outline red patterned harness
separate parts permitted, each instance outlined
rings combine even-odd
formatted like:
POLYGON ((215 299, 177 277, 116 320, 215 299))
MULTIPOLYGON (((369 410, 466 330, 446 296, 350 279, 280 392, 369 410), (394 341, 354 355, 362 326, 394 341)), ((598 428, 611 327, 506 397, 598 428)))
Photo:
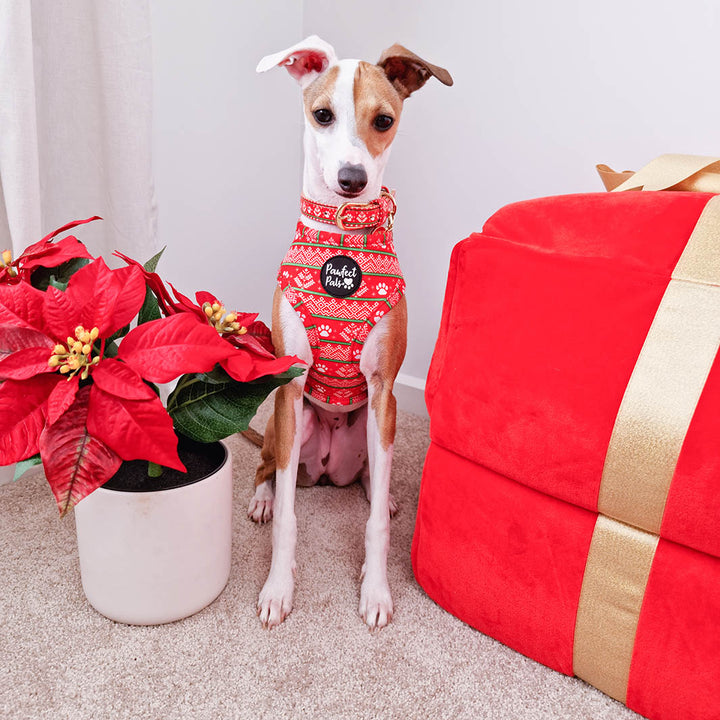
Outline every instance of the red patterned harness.
POLYGON ((381 228, 367 234, 355 234, 314 230, 298 221, 294 241, 281 264, 278 276, 279 285, 305 326, 315 362, 308 372, 305 389, 307 394, 326 403, 345 406, 364 402, 368 397, 366 381, 359 368, 362 346, 372 328, 404 295, 405 284, 392 242, 392 231, 381 228), (348 297, 337 297, 326 292, 321 283, 321 270, 328 261, 339 256, 335 263, 342 267, 344 258, 349 258, 359 266, 362 276, 359 286, 348 297))

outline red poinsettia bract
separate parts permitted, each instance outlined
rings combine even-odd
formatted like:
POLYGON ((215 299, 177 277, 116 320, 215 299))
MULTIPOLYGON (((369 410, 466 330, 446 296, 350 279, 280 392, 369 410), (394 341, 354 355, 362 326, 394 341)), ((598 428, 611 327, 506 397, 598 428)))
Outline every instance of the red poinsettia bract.
POLYGON ((115 359, 105 356, 106 340, 136 317, 147 292, 143 273, 134 265, 113 271, 99 258, 74 273, 65 292, 50 286, 44 293, 25 282, 0 286, 0 466, 27 459, 40 452, 46 475, 62 514, 112 476, 123 460, 143 459, 184 471, 177 453, 177 441, 170 418, 155 392, 146 382, 167 382, 186 372, 207 372, 227 357, 229 347, 209 325, 202 325, 187 313, 149 322, 128 332, 115 359))
POLYGON ((83 244, 75 236, 68 236, 56 242, 52 241, 58 234, 101 218, 97 215, 87 219, 71 222, 52 232, 36 243, 26 248, 24 252, 13 261, 10 252, 6 250, 0 263, 0 284, 16 284, 23 281, 28 281, 33 271, 40 267, 54 268, 69 260, 80 258, 91 260, 91 256, 83 244))
POLYGON ((227 354, 220 364, 230 377, 240 382, 248 382, 263 376, 284 372, 293 364, 303 362, 295 356, 276 357, 269 328, 262 322, 257 320, 257 313, 228 313, 222 303, 211 293, 203 291, 195 293, 196 303, 181 293, 170 283, 171 293, 157 273, 147 271, 136 261, 119 252, 113 253, 143 273, 147 284, 157 299, 161 312, 168 317, 184 314, 194 318, 197 324, 212 329, 216 336, 212 342, 216 344, 219 338, 238 352, 233 352, 228 349, 227 354))

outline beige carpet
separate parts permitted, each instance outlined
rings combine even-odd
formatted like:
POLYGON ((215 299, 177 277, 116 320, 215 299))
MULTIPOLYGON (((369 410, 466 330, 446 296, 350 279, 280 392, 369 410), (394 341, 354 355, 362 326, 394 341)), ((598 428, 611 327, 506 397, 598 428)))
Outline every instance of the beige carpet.
POLYGON ((294 610, 284 625, 270 632, 262 630, 253 610, 270 562, 271 526, 258 527, 245 518, 258 450, 240 437, 230 440, 235 462, 234 562, 228 587, 211 606, 185 621, 158 627, 131 627, 114 623, 97 614, 85 601, 80 583, 73 518, 57 519, 53 499, 41 473, 36 471, 15 484, 0 486, 0 717, 4 720, 168 720, 394 718, 629 720, 638 716, 581 681, 560 675, 529 660, 460 622, 435 605, 415 582, 409 557, 423 458, 427 443, 427 420, 405 413, 399 417, 393 490, 401 510, 393 521, 389 573, 396 609, 392 625, 371 635, 357 615, 363 536, 368 507, 360 487, 298 489, 298 575, 294 610))

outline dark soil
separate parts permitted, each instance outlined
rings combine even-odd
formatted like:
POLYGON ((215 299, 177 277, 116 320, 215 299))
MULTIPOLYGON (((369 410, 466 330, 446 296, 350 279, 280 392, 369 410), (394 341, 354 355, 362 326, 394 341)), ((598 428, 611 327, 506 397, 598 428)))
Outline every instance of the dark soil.
POLYGON ((164 468, 161 477, 148 477, 148 462, 143 460, 124 461, 115 475, 102 486, 106 489, 129 492, 145 492, 170 489, 194 483, 206 477, 217 470, 223 463, 226 457, 226 449, 219 443, 199 443, 180 436, 178 455, 189 472, 183 473, 174 469, 164 468))

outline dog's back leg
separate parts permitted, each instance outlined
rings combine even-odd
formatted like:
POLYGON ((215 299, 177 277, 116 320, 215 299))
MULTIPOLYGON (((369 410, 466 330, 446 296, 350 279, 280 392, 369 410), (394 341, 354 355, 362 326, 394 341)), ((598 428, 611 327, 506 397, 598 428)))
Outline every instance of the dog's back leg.
POLYGON ((258 523, 265 523, 272 519, 274 494, 273 487, 276 469, 274 415, 271 415, 266 428, 261 451, 261 461, 256 471, 255 482, 255 493, 248 506, 247 515, 254 521, 258 523))
MULTIPOLYGON (((363 473, 360 478, 360 481, 366 496, 368 502, 372 503, 372 489, 370 481, 369 469, 365 468, 363 473)), ((389 511, 391 519, 397 514, 399 507, 391 492, 389 495, 389 511)))
MULTIPOLYGON (((247 514, 253 521, 262 524, 271 520, 273 515, 274 492, 273 487, 276 474, 277 464, 275 453, 275 418, 273 413, 268 421, 264 437, 257 434, 257 438, 261 443, 261 460, 257 468, 254 482, 255 492, 248 507, 247 514)), ((329 432, 321 426, 313 409, 305 402, 303 413, 303 442, 297 478, 297 486, 309 487, 316 484, 324 471, 324 467, 319 459, 327 455, 327 447, 329 443, 329 432)))

